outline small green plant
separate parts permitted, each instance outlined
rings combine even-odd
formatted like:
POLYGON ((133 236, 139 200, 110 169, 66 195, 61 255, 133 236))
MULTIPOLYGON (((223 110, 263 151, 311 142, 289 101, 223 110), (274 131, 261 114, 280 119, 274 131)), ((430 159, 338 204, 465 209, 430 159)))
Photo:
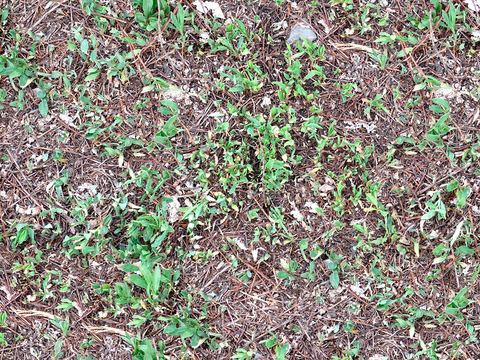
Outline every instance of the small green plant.
POLYGON ((438 219, 445 219, 447 211, 445 204, 439 191, 437 191, 430 195, 432 195, 430 199, 426 202, 425 206, 431 210, 424 214, 421 218, 420 226, 423 233, 423 226, 426 221, 431 219, 437 216, 438 219))
POLYGON ((23 90, 20 90, 18 94, 18 100, 14 101, 10 103, 10 106, 15 107, 16 107, 20 110, 23 110, 25 106, 25 102, 23 101, 24 95, 24 94, 23 90))
POLYGON ((285 358, 290 349, 290 344, 288 343, 284 343, 286 344, 278 345, 275 348, 275 360, 285 360, 285 358))
POLYGON ((371 110, 374 109, 378 111, 381 110, 387 113, 388 114, 390 114, 390 111, 384 106, 382 101, 383 95, 381 94, 376 94, 375 98, 373 100, 369 100, 368 102, 368 106, 365 108, 364 113, 366 114, 370 114, 371 110))
POLYGON ((371 53, 368 53, 369 56, 380 64, 381 69, 384 70, 387 64, 388 60, 388 53, 386 48, 383 53, 377 53, 373 48, 371 53))
POLYGON ((69 331, 70 324, 70 320, 68 316, 63 320, 58 318, 55 315, 53 320, 52 318, 50 321, 50 322, 61 330, 63 336, 67 336, 69 331))
POLYGON ((448 192, 453 192, 454 190, 456 197, 456 205, 458 209, 459 209, 465 206, 467 198, 470 196, 471 192, 471 187, 467 186, 465 187, 459 186, 459 182, 456 178, 452 177, 453 181, 445 185, 443 185, 448 192))
POLYGON ((136 337, 131 337, 127 332, 127 335, 122 337, 127 343, 131 345, 133 349, 132 353, 133 357, 132 360, 148 360, 152 359, 165 360, 166 358, 163 353, 165 349, 165 345, 162 341, 158 343, 158 350, 153 346, 151 341, 147 338, 141 339, 140 334, 136 337))
MULTIPOLYGON (((225 36, 219 37, 216 41, 212 39, 208 39, 207 41, 211 48, 211 52, 214 53, 222 51, 226 51, 230 53, 235 57, 238 58, 242 56, 250 55, 251 53, 248 47, 253 37, 253 33, 246 28, 242 21, 235 19, 236 23, 231 22, 226 26, 225 31, 225 36)), ((217 25, 213 26, 217 28, 217 25)))
POLYGON ((162 128, 155 136, 155 142, 159 144, 164 145, 166 149, 172 149, 172 145, 170 141, 170 138, 176 135, 179 131, 176 125, 176 123, 178 116, 178 106, 175 102, 168 100, 162 100, 161 103, 164 106, 157 109, 162 114, 170 117, 164 124, 162 128))
POLYGON ((353 96, 355 95, 354 93, 357 88, 357 85, 354 83, 345 83, 347 84, 342 84, 340 91, 340 92, 343 102, 346 102, 348 98, 353 96))
POLYGON ((382 44, 380 45, 393 44, 398 41, 405 42, 407 42, 413 45, 415 45, 418 43, 418 39, 414 36, 411 35, 407 37, 396 34, 391 34, 384 32, 380 32, 380 36, 373 42, 378 43, 382 44))
POLYGON ((315 264, 312 260, 309 264, 308 271, 302 274, 301 275, 302 278, 309 279, 310 282, 314 282, 316 277, 318 274, 314 272, 315 268, 315 264))
POLYGON ((448 12, 442 9, 442 18, 443 22, 442 25, 446 27, 452 34, 450 38, 453 42, 453 46, 455 46, 457 42, 459 35, 456 29, 458 25, 457 24, 457 19, 461 18, 465 19, 465 11, 460 11, 457 5, 449 1, 448 8, 448 12))
POLYGON ((461 311, 471 304, 476 302, 473 300, 469 300, 466 296, 468 292, 468 287, 463 287, 453 299, 450 303, 448 303, 445 310, 446 314, 452 316, 455 320, 459 321, 464 320, 464 318, 461 311))
POLYGON ((425 16, 419 19, 411 16, 407 14, 406 16, 407 20, 411 22, 412 26, 418 30, 429 29, 435 24, 436 24, 440 17, 442 9, 442 3, 438 0, 430 0, 433 6, 431 10, 424 10, 425 16))
POLYGON ((432 129, 429 130, 426 137, 427 140, 436 144, 440 147, 444 146, 442 138, 451 131, 454 127, 448 126, 448 122, 450 114, 450 105, 445 99, 435 98, 431 100, 435 105, 430 106, 430 110, 438 114, 443 114, 440 118, 435 124, 432 129))
POLYGON ((335 254, 332 250, 329 256, 329 257, 331 261, 327 264, 327 266, 332 272, 329 279, 331 284, 334 289, 337 289, 340 283, 339 272, 341 266, 340 265, 341 261, 343 260, 343 256, 335 254))
POLYGON ((5 333, 0 332, 0 345, 3 347, 8 347, 9 344, 8 343, 5 339, 5 333))
MULTIPOLYGON (((175 336, 180 336, 182 342, 186 339, 190 339, 190 344, 192 347, 196 347, 208 340, 213 336, 214 337, 219 336, 210 331, 208 324, 204 324, 198 320, 190 317, 191 311, 187 308, 185 309, 181 309, 182 317, 174 316, 170 318, 164 317, 159 317, 158 320, 167 322, 168 325, 164 328, 163 333, 175 336)), ((215 346, 213 340, 210 343, 210 347, 215 346)))
POLYGON ((61 352, 63 345, 63 339, 59 338, 56 342, 52 351, 51 358, 54 360, 59 360, 63 358, 64 354, 65 353, 61 352))
POLYGON ((274 348, 275 356, 275 360, 284 360, 287 353, 289 352, 290 348, 290 344, 288 343, 283 344, 279 343, 277 336, 270 332, 269 333, 273 336, 267 340, 263 340, 259 343, 264 344, 267 349, 271 349, 274 348))
MULTIPOLYGON (((229 67, 223 68, 233 74, 228 74, 223 72, 219 74, 223 78, 228 78, 232 80, 234 84, 229 90, 231 92, 241 92, 248 91, 252 93, 258 92, 262 88, 263 84, 262 80, 267 76, 263 73, 260 67, 249 60, 246 67, 245 71, 241 72, 235 68, 229 67)), ((224 83, 219 81, 216 85, 223 90, 225 85, 224 83)))
POLYGON ((17 247, 18 246, 22 244, 29 239, 30 239, 32 243, 35 243, 34 236, 34 231, 30 224, 25 223, 22 223, 18 224, 13 224, 11 228, 15 227, 16 233, 10 237, 10 244, 12 251, 15 251, 17 247))
POLYGON ((2 312, 1 314, 0 312, 0 327, 6 327, 7 325, 6 321, 7 317, 7 313, 6 312, 2 312))
MULTIPOLYGON (((147 291, 146 292, 148 301, 154 306, 165 301, 170 293, 173 289, 173 283, 177 281, 180 276, 180 271, 174 271, 170 269, 162 269, 158 264, 152 272, 152 264, 147 262, 138 266, 130 264, 125 264, 121 266, 121 269, 128 272, 140 271, 140 275, 135 273, 127 277, 127 281, 132 283, 147 291)), ((122 294, 125 287, 122 287, 122 294)))
POLYGON ((182 43, 183 45, 185 41, 184 36, 184 28, 185 16, 183 6, 180 5, 182 4, 177 4, 177 10, 176 14, 172 12, 171 15, 171 20, 175 28, 180 34, 182 38, 182 43))
POLYGON ((128 231, 131 243, 138 243, 142 239, 146 242, 151 244, 151 248, 155 249, 160 246, 169 234, 173 232, 173 229, 163 215, 151 213, 149 214, 140 215, 136 220, 134 220, 129 224, 128 231))
POLYGON ((135 20, 141 27, 147 31, 159 30, 159 26, 162 27, 168 22, 171 10, 167 0, 132 0, 132 3, 135 8, 139 8, 142 10, 135 10, 135 20))
POLYGON ((62 304, 61 304, 56 307, 56 309, 60 309, 63 311, 67 311, 73 308, 75 304, 74 303, 74 302, 69 299, 63 299, 61 300, 62 304))
POLYGON ((288 260, 282 259, 281 258, 281 262, 282 268, 286 271, 281 271, 277 272, 277 277, 280 279, 285 279, 285 285, 286 285, 290 284, 294 279, 295 281, 295 276, 294 274, 298 267, 298 263, 294 260, 286 259, 288 260))
POLYGON ((244 359, 250 360, 255 354, 256 353, 252 350, 246 350, 242 348, 237 348, 236 350, 236 354, 234 354, 231 358, 231 359, 235 359, 246 360, 244 359))

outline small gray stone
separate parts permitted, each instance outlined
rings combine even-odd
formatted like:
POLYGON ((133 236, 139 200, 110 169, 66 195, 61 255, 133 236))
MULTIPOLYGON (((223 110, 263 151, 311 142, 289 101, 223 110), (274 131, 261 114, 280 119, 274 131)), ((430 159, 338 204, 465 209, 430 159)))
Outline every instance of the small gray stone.
POLYGON ((292 29, 288 38, 286 41, 289 44, 295 43, 303 38, 307 40, 312 41, 316 40, 317 36, 315 32, 311 27, 305 20, 301 19, 296 23, 292 29))

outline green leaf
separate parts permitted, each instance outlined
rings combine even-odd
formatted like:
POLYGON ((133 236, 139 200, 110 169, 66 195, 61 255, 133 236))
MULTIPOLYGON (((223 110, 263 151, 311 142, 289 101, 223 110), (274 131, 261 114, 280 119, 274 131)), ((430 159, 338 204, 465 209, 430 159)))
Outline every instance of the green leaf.
POLYGON ((179 327, 174 329, 174 330, 169 333, 171 335, 176 336, 180 336, 185 332, 186 328, 183 324, 182 326, 179 327))
POLYGON ((67 43, 67 47, 68 49, 73 51, 77 50, 78 47, 77 46, 74 42, 68 41, 67 43))
POLYGON ((278 272, 277 273, 278 278, 283 279, 287 279, 289 276, 290 275, 286 272, 282 271, 278 272))
POLYGON ((144 280, 145 280, 148 285, 151 285, 153 281, 153 275, 151 271, 145 266, 144 265, 140 265, 140 271, 144 280))
POLYGON ((179 278, 181 274, 179 270, 176 270, 173 276, 173 282, 176 282, 179 278))
POLYGON ((453 191, 458 188, 459 183, 457 179, 453 179, 455 180, 451 182, 446 185, 446 190, 449 192, 453 191))
POLYGON ((436 98, 432 99, 432 101, 433 103, 439 105, 445 109, 447 112, 450 108, 450 106, 448 101, 444 99, 439 98, 436 98))
POLYGON ((15 66, 12 65, 7 68, 1 69, 0 71, 0 75, 7 75, 11 78, 13 78, 21 76, 23 74, 24 70, 23 68, 15 66))
POLYGON ((330 282, 333 288, 336 289, 338 288, 340 280, 339 281, 339 276, 338 271, 334 271, 330 276, 330 282))
POLYGON ((333 270, 337 269, 338 265, 337 264, 333 262, 329 262, 327 265, 328 269, 333 270))
POLYGON ((471 192, 471 188, 470 187, 466 187, 461 191, 457 191, 456 198, 457 196, 457 204, 456 204, 458 208, 465 206, 467 198, 468 198, 471 192))
POLYGON ((136 274, 134 274, 130 276, 129 281, 136 285, 145 289, 147 289, 148 286, 146 281, 140 276, 136 274))
POLYGON ((415 86, 413 90, 412 90, 413 92, 418 91, 423 89, 428 85, 425 83, 421 83, 416 85, 415 86))
POLYGON ((97 58, 97 52, 95 48, 91 53, 90 56, 90 60, 93 62, 95 62, 97 58))
POLYGON ((39 107, 39 111, 42 117, 46 117, 48 113, 48 104, 45 98, 40 102, 39 107))
POLYGON ((458 224, 457 225, 455 231, 450 240, 450 246, 452 246, 456 240, 457 240, 461 233, 462 227, 464 223, 464 220, 463 220, 458 224))
POLYGON ((421 218, 421 220, 428 220, 432 218, 436 215, 437 211, 435 210, 431 210, 428 213, 424 214, 421 218))
POLYGON ((86 54, 88 51, 89 46, 88 41, 89 40, 86 39, 82 40, 82 41, 80 45, 80 50, 84 53, 86 54))
POLYGON ((238 84, 229 89, 229 92, 243 92, 244 90, 244 86, 240 84, 238 84))
POLYGON ((200 342, 199 339, 200 341, 198 334, 195 333, 192 337, 191 340, 191 346, 194 348, 198 346, 200 342))
POLYGON ((432 264, 433 265, 437 264, 442 263, 448 258, 446 257, 448 256, 445 255, 435 258, 432 264))
POLYGON ((304 250, 308 248, 308 243, 309 239, 304 239, 299 242, 299 248, 302 250, 304 250))
POLYGON ((437 105, 433 105, 429 107, 431 111, 435 112, 436 113, 443 113, 441 114, 445 113, 445 110, 441 107, 437 105))
POLYGON ((153 0, 143 0, 142 7, 145 17, 148 18, 151 14, 152 16, 153 8, 153 0))
POLYGON ((287 343, 281 346, 277 346, 275 349, 276 360, 284 360, 286 355, 290 349, 290 345, 287 343))
POLYGON ((1 22, 4 22, 7 18, 9 13, 8 10, 3 10, 1 17, 1 22))
POLYGON ((142 94, 154 90, 155 86, 155 85, 152 84, 152 85, 145 86, 142 90, 141 94, 142 92, 142 94))
POLYGON ((100 71, 95 65, 95 67, 88 69, 88 74, 90 74, 86 76, 85 79, 86 82, 95 80, 96 79, 97 79, 100 73, 100 71))
POLYGON ((161 277, 162 277, 161 274, 160 267, 157 265, 153 273, 152 282, 152 289, 154 293, 154 294, 158 293, 160 287, 161 277))
POLYGON ((138 266, 131 264, 124 264, 120 266, 120 269, 126 272, 132 272, 139 271, 139 270, 138 266))
POLYGON ((460 253, 464 255, 470 255, 475 253, 475 251, 467 246, 463 245, 463 246, 458 247, 456 251, 458 252, 456 253, 460 253))
POLYGON ((405 143, 411 144, 415 145, 415 140, 409 137, 401 136, 396 139, 397 144, 401 145, 405 143))
POLYGON ((136 42, 136 40, 128 37, 123 37, 119 39, 121 39, 121 40, 126 42, 129 43, 135 44, 136 42))
POLYGON ((163 100, 162 99, 161 104, 170 108, 176 111, 177 109, 178 111, 178 106, 176 102, 169 100, 163 100))
MULTIPOLYGON (((164 334, 171 334, 176 331, 176 326, 175 324, 171 324, 171 325, 166 326, 163 331, 164 334)), ((162 320, 167 321, 171 319, 167 318, 159 317, 159 320, 162 320)))
POLYGON ((39 99, 43 99, 48 95, 45 92, 40 90, 40 91, 37 92, 36 95, 39 99))

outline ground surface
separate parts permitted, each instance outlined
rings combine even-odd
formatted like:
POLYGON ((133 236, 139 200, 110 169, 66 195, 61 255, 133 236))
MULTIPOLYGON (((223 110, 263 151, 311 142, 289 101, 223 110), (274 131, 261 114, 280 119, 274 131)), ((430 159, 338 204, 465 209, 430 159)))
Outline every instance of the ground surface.
POLYGON ((439 3, 420 1, 216 1, 225 18, 217 18, 192 1, 94 1, 4 1, 1 30, 0 83, 0 269, 0 359, 178 359, 408 359, 480 359, 479 194, 480 16, 472 2, 439 3), (287 46, 285 39, 299 18, 312 25, 319 38, 313 43, 287 46))

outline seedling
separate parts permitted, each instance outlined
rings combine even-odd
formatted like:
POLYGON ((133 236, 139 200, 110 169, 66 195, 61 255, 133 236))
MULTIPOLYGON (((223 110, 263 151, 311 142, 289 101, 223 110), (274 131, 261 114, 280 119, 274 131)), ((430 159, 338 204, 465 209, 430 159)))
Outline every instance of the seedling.
POLYGON ((247 360, 252 359, 252 358, 255 354, 256 353, 252 350, 246 350, 242 348, 237 348, 236 350, 236 354, 235 354, 230 358, 233 359, 238 359, 242 360, 249 359, 247 360))
POLYGON ((22 244, 29 239, 30 239, 33 244, 35 243, 34 236, 34 231, 30 224, 24 223, 20 223, 18 224, 14 224, 13 223, 12 228, 14 227, 16 231, 16 234, 11 236, 10 239, 10 245, 12 249, 12 251, 15 251, 17 247, 18 246, 22 244))
POLYGON ((377 53, 375 49, 372 49, 372 52, 367 54, 369 55, 369 56, 380 64, 381 69, 384 70, 387 64, 388 60, 388 53, 386 48, 383 53, 377 53))
POLYGON ((281 271, 277 272, 277 275, 279 279, 285 279, 285 285, 286 285, 290 284, 294 279, 295 281, 295 276, 294 274, 298 267, 298 263, 294 260, 285 259, 281 259, 281 264, 283 268, 286 271, 281 271))
POLYGON ((63 336, 67 336, 68 335, 70 323, 68 315, 64 320, 57 318, 55 315, 53 320, 52 318, 50 321, 50 322, 61 330, 63 336))

